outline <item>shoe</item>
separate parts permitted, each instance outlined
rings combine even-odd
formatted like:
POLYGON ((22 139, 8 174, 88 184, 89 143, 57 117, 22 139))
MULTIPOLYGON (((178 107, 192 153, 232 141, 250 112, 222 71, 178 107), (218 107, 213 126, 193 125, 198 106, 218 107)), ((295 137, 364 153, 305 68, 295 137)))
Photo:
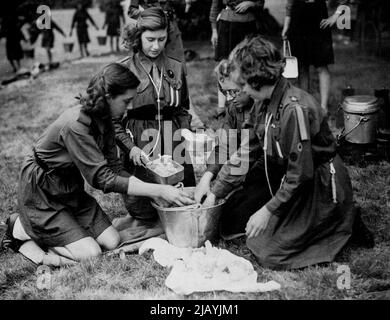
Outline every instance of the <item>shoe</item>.
POLYGON ((18 252, 20 248, 23 243, 24 242, 13 237, 13 233, 14 225, 16 221, 19 216, 19 214, 15 213, 11 215, 7 218, 6 225, 6 230, 1 240, 0 247, 0 251, 6 251, 10 249, 15 252, 18 252))

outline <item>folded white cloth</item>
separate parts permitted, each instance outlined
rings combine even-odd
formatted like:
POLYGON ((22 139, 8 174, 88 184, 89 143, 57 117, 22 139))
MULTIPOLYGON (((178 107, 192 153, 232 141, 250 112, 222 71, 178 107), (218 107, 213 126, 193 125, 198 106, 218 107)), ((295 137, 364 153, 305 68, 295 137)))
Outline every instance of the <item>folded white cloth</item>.
POLYGON ((154 250, 153 255, 155 260, 161 265, 167 267, 173 267, 165 282, 166 286, 178 294, 188 295, 194 292, 220 291, 223 290, 233 292, 263 292, 281 289, 281 285, 274 281, 270 281, 266 283, 257 283, 257 274, 252 265, 248 260, 237 256, 227 250, 213 247, 208 240, 204 247, 198 249, 186 248, 178 248, 170 244, 165 240, 156 238, 152 238, 144 242, 139 251, 140 255, 149 250, 154 250))

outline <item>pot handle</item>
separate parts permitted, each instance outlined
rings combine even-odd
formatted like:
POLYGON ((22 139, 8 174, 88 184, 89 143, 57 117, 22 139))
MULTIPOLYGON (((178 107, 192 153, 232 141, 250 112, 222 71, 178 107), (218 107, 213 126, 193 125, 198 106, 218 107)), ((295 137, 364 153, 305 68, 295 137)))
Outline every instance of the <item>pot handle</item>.
POLYGON ((184 190, 184 184, 181 182, 179 182, 176 186, 175 184, 175 188, 177 188, 183 190, 184 190))
POLYGON ((337 142, 344 138, 353 131, 363 122, 368 122, 369 120, 369 118, 362 116, 361 116, 357 124, 351 129, 347 132, 345 134, 345 126, 342 131, 337 137, 337 142))

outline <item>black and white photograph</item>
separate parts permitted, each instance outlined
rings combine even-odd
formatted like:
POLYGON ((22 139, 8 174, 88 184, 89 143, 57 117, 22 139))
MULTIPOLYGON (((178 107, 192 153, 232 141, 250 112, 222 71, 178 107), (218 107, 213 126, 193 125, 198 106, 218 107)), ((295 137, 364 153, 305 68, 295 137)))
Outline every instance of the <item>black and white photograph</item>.
POLYGON ((247 318, 266 300, 390 300, 390 1, 378 0, 15 0, 0 2, 0 302, 19 300, 74 300, 150 301, 139 307, 145 319, 247 318), (252 302, 244 308, 243 300, 252 302))

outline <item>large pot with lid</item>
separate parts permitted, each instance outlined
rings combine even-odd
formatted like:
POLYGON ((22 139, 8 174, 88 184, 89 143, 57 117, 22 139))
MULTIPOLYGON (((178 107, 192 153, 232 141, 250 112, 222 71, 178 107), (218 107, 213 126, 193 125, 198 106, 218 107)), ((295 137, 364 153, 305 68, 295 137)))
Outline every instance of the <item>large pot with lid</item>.
POLYGON ((347 96, 341 106, 344 113, 344 129, 341 135, 343 137, 349 142, 359 144, 365 144, 374 143, 376 139, 378 116, 379 106, 378 99, 373 96, 363 95, 347 96))

